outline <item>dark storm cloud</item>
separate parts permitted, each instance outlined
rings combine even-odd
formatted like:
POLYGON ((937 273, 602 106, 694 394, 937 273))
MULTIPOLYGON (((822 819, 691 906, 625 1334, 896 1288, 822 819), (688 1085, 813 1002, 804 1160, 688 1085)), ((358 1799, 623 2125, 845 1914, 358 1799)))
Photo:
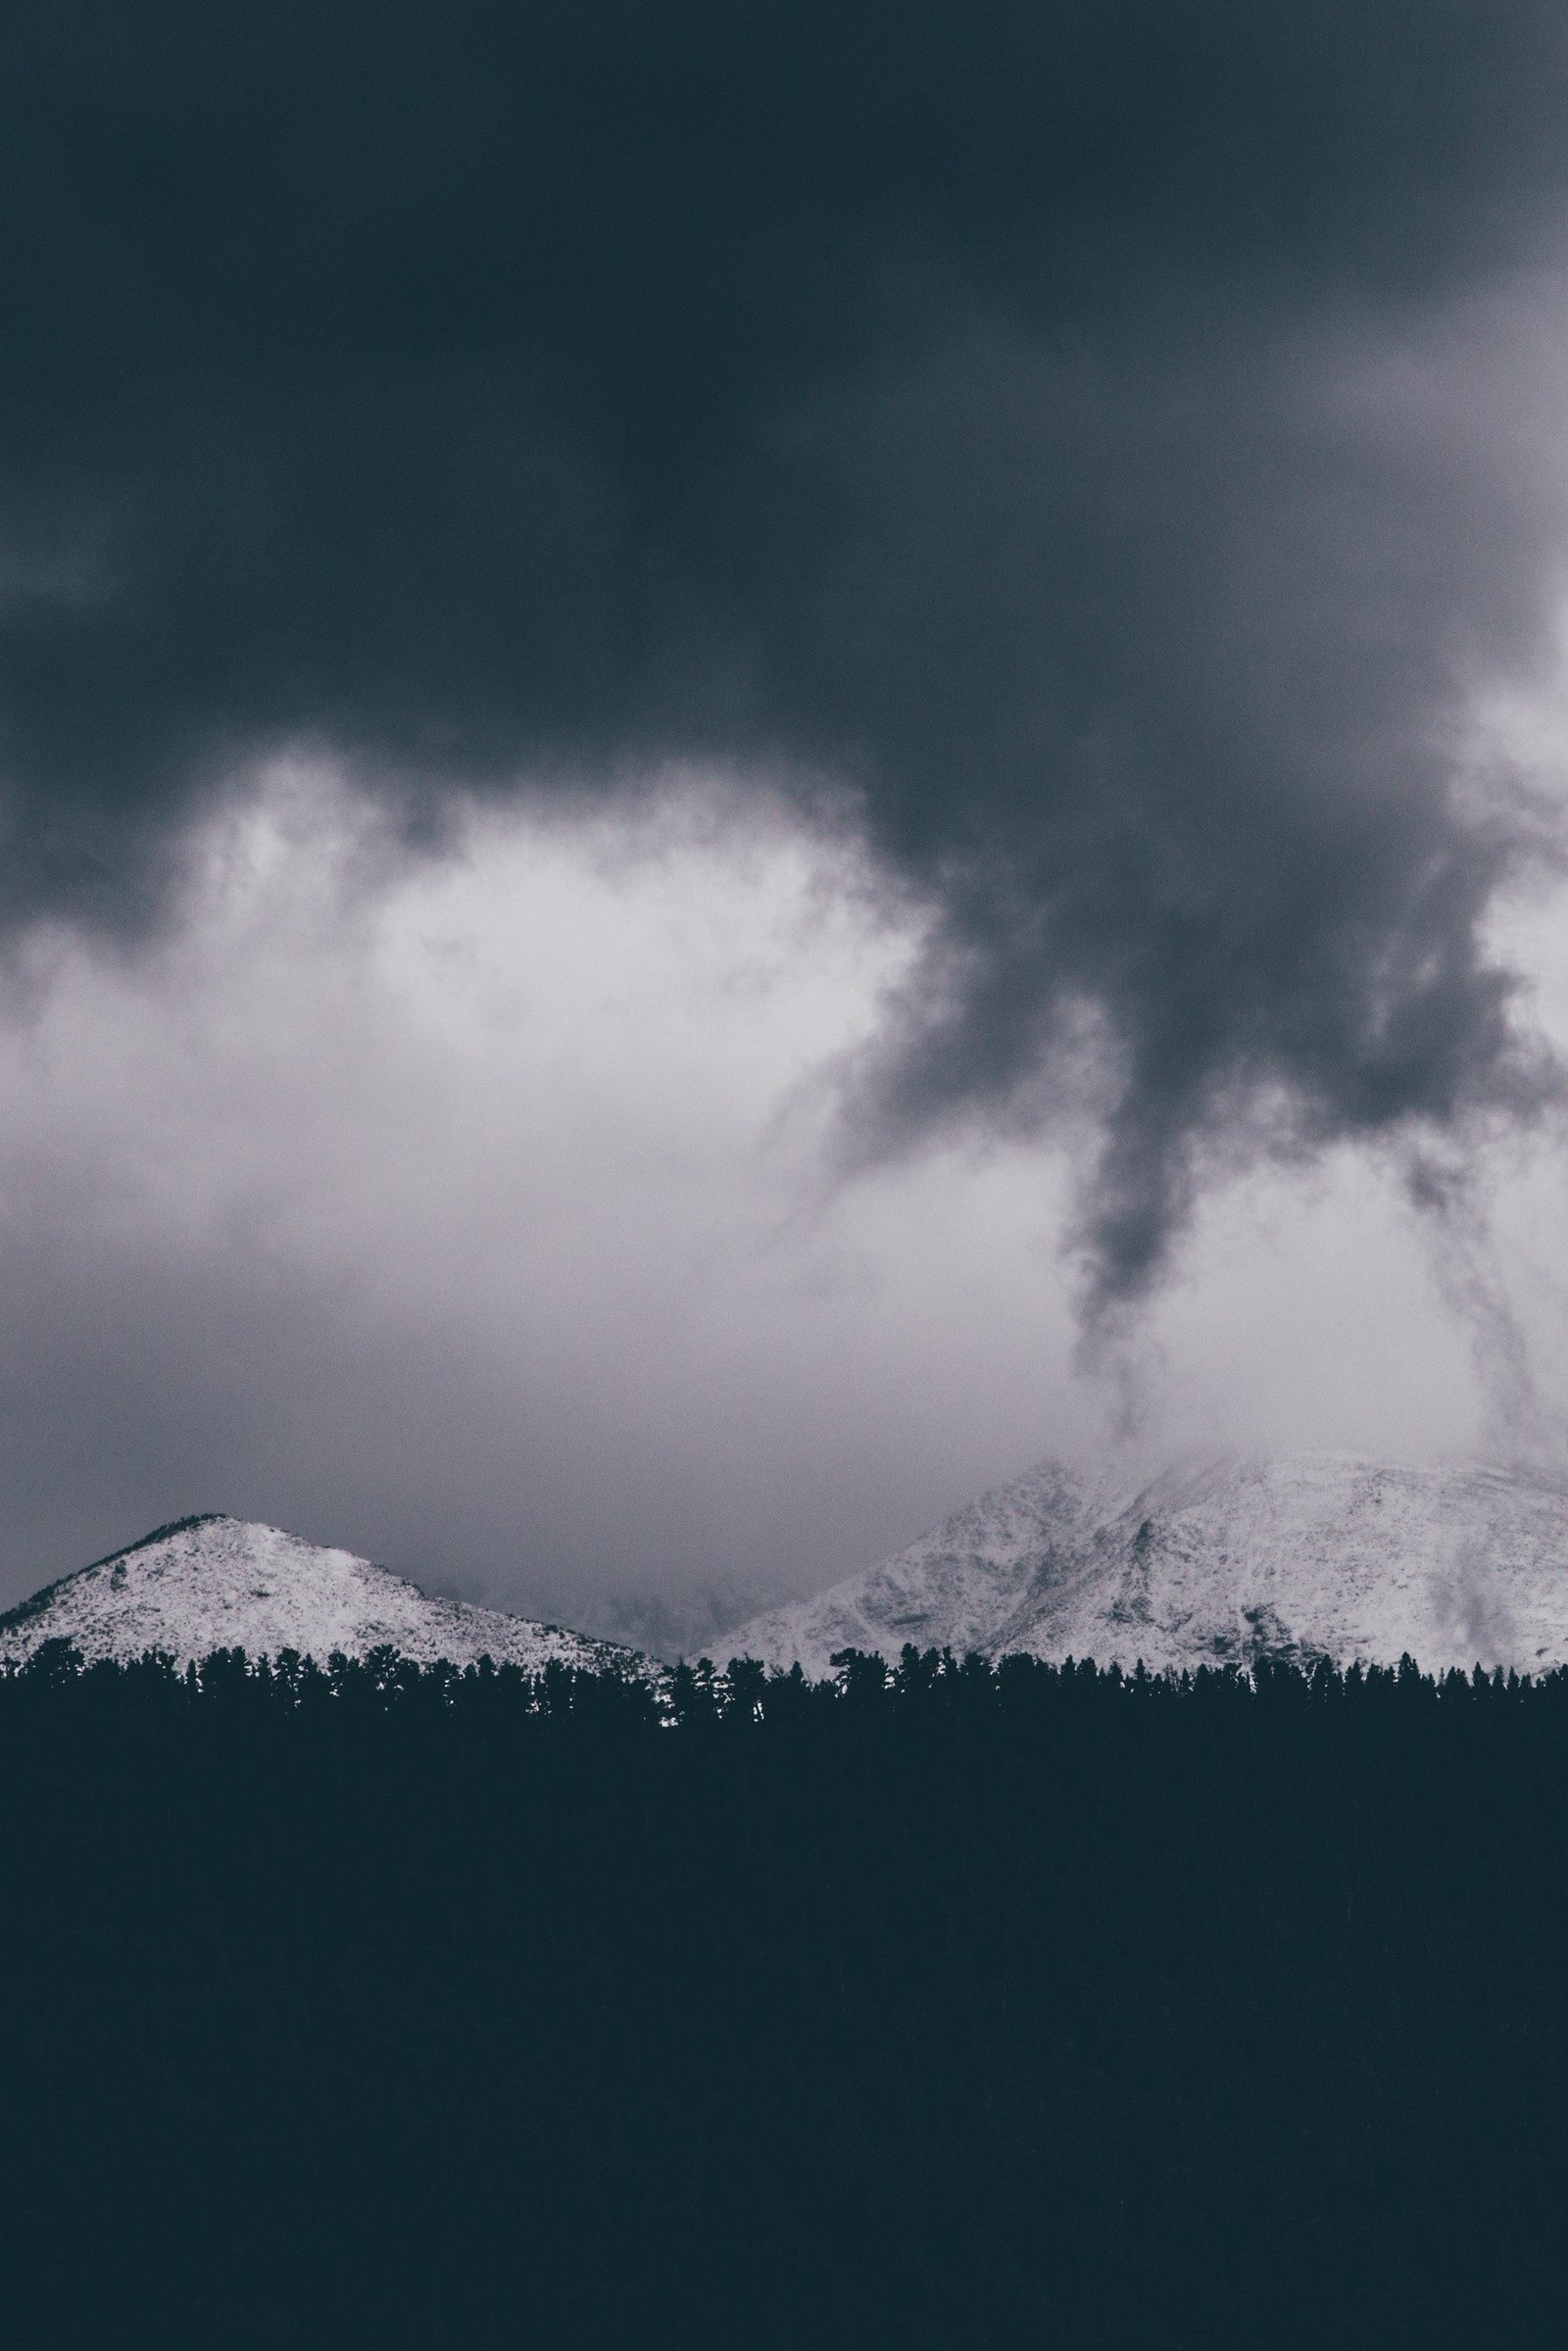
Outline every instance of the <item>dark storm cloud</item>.
POLYGON ((1508 4, 900 7, 482 6, 12 11, 0 129, 5 343, 0 365, 0 680, 8 910, 135 922, 155 907, 180 821, 235 763, 282 741, 315 740, 398 780, 416 822, 455 784, 498 786, 518 772, 613 779, 666 754, 712 753, 850 789, 891 882, 933 910, 930 954, 858 1097, 863 1148, 881 1152, 956 1119, 1045 1118, 1074 1039, 1095 1034, 1106 1146, 1083 1219, 1092 1298, 1110 1305, 1148 1286, 1219 1135, 1299 1145, 1532 1104, 1550 1081, 1513 1043, 1508 983, 1482 953, 1480 919, 1534 839, 1527 810, 1453 799, 1450 744, 1467 687, 1538 658, 1556 573, 1558 516, 1531 474, 1538 422, 1488 367, 1486 296, 1546 249, 1560 199, 1568 73, 1559 9, 1508 4))

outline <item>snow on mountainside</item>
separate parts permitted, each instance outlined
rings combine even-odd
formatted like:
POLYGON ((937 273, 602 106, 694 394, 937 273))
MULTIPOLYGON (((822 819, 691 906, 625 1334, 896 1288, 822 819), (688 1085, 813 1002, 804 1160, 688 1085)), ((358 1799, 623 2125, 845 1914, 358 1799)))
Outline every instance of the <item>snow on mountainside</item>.
POLYGON ((1407 1650, 1428 1670, 1502 1666, 1536 1674, 1568 1660, 1568 1480, 1541 1470, 1479 1465, 1412 1466, 1318 1453, 1176 1464, 1150 1481, 1109 1463, 1083 1472, 1048 1463, 970 1504, 896 1557, 810 1599, 761 1614, 727 1637, 723 1656, 749 1654, 784 1668, 797 1658, 810 1677, 826 1673, 832 1652, 851 1646, 896 1658, 905 1642, 999 1656, 1019 1650, 1056 1661, 1070 1655, 1160 1671, 1276 1657, 1395 1662, 1407 1650))
POLYGON ((593 1672, 612 1668, 662 1684, 665 1670, 625 1647, 483 1607, 426 1595, 407 1580, 342 1549, 319 1546, 272 1527, 208 1513, 179 1521, 36 1593, 0 1618, 0 1662, 23 1663, 48 1639, 69 1639, 87 1660, 135 1658, 150 1648, 165 1651, 182 1665, 221 1647, 241 1647, 253 1657, 293 1649, 324 1664, 334 1650, 359 1658, 384 1643, 421 1664, 444 1658, 462 1666, 486 1655, 538 1673, 551 1660, 593 1672))

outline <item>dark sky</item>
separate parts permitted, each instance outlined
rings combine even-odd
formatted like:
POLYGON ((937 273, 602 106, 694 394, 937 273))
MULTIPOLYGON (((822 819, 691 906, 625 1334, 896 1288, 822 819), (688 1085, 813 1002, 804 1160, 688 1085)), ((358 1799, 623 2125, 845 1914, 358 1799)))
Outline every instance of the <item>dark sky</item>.
MULTIPOLYGON (((723 805, 840 875, 869 926, 910 942, 866 1016, 811 1043, 838 1106, 819 1139, 826 1165, 870 1186, 934 1151, 1067 1154, 1044 1216, 1093 1360, 1159 1300, 1214 1193, 1255 1161, 1298 1167, 1364 1151, 1405 1189, 1474 1271, 1477 1138, 1551 1121, 1561 1083, 1500 943, 1496 909, 1558 858, 1550 731, 1494 720, 1549 699, 1561 657, 1568 36, 1560 8, 1487 0, 1315 5, 645 6, 62 5, 8 12, 0 73, 0 783, 18 1022, 45 1019, 38 941, 71 939, 172 1021, 204 1020, 203 1069, 251 1065, 209 1016, 237 946, 150 972, 193 921, 195 849, 279 772, 374 832, 372 898, 504 821, 637 827, 673 773, 721 777, 723 805)), ((84 1243, 63 1207, 28 1224, 43 1160, 93 1191, 130 1128, 77 1140, 14 1072, 12 1273, 49 1443, 14 1439, 19 1460, 133 1455, 125 1389, 102 1385, 73 1337, 84 1243)), ((265 1485, 272 1408, 265 1330, 230 1298, 235 1477, 265 1485)), ((158 1275, 156 1330, 124 1347, 158 1381, 219 1305, 190 1235, 158 1275)), ((915 1505, 891 1470, 842 1519, 845 1543, 915 1505)), ((363 1164, 364 1229, 382 1231, 398 1128, 363 1164)), ((810 1445, 753 1498, 777 1518, 779 1568, 810 1445)), ((609 1330, 590 1235, 573 1234, 584 1325, 609 1330)), ((379 1410, 355 1458, 369 1493, 402 1445, 379 1410)), ((320 1002, 298 1007, 295 1052, 325 1033, 320 1002)), ((680 1491, 683 1439, 647 1477, 680 1491)), ((261 1115, 237 1082, 221 1132, 261 1115)), ((690 1554, 721 1565, 729 1538, 710 1528, 690 1554)), ((28 1543, 56 1521, 28 1487, 28 1543)))

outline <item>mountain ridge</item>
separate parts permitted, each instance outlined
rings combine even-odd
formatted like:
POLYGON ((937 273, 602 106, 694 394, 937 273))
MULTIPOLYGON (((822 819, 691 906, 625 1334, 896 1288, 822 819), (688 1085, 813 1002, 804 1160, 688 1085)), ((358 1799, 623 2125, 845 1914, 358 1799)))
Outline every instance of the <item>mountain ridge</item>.
POLYGON ((182 1667, 220 1648, 242 1648, 254 1658, 293 1650, 324 1664, 333 1651, 358 1658, 386 1645, 419 1663, 472 1664, 482 1655, 537 1673, 553 1662, 590 1672, 615 1671, 662 1686, 667 1669, 625 1645, 425 1592, 408 1579, 339 1547, 315 1544, 280 1528, 203 1511, 168 1523, 29 1595, 0 1616, 0 1664, 23 1665, 49 1640, 68 1640, 89 1663, 162 1650, 182 1667))
POLYGON ((1281 1660, 1395 1663, 1407 1651, 1429 1669, 1498 1667, 1538 1673, 1568 1661, 1568 1476, 1531 1464, 1389 1462, 1342 1453, 1185 1456, 1156 1468, 1112 1455, 1077 1467, 1050 1460, 964 1505, 901 1552, 810 1598, 762 1612, 731 1634, 725 1654, 757 1656, 769 1665, 824 1674, 835 1652, 852 1646, 896 1657, 906 1641, 997 1657, 1018 1650, 1059 1662, 1069 1654, 1158 1671, 1281 1660))

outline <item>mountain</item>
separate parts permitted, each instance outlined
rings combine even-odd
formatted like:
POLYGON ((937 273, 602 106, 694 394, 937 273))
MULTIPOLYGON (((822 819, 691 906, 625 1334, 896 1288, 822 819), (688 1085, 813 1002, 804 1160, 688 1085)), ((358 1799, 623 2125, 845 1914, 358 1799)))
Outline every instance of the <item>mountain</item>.
POLYGON ((333 1651, 360 1658, 383 1643, 421 1663, 444 1658, 462 1666, 485 1654, 538 1673, 551 1659, 587 1671, 614 1670, 662 1683, 664 1670, 626 1647, 490 1609, 424 1593, 405 1579, 345 1550, 317 1545, 279 1529, 215 1513, 182 1519, 42 1590, 0 1618, 0 1662, 22 1663, 49 1639, 69 1639, 89 1662, 163 1649, 182 1665, 221 1647, 241 1647, 254 1657, 290 1648, 324 1663, 333 1651))
POLYGON ((1149 1480, 1111 1461, 1083 1470, 1047 1462, 967 1506, 892 1559, 814 1597, 757 1616, 730 1636, 723 1651, 824 1674, 834 1651, 851 1646, 895 1658, 905 1642, 999 1656, 1018 1650, 1055 1661, 1070 1655, 1158 1670, 1281 1659, 1396 1662, 1407 1650, 1428 1670, 1499 1666, 1537 1673, 1568 1660, 1568 1481, 1543 1470, 1502 1466, 1396 1464, 1323 1453, 1180 1462, 1149 1480))
MULTIPOLYGON (((654 1590, 633 1590, 579 1596, 570 1605, 576 1627, 586 1635, 637 1649, 674 1665, 681 1659, 731 1653, 725 1645, 733 1630, 775 1603, 777 1592, 725 1578, 654 1590)), ((554 1602, 538 1602, 552 1618, 565 1610, 554 1602)))

